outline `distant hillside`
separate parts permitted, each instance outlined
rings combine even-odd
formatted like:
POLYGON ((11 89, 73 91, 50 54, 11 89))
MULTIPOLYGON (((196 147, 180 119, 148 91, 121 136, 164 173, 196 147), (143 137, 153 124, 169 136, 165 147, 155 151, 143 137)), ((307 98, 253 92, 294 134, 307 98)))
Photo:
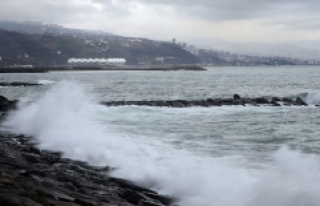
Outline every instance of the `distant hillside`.
POLYGON ((59 34, 57 35, 63 34, 65 35, 68 34, 76 35, 74 34, 83 35, 95 35, 99 34, 100 35, 102 34, 108 36, 113 36, 115 35, 106 32, 98 31, 85 30, 81 29, 76 29, 66 28, 60 25, 56 24, 47 24, 40 22, 32 22, 28 21, 24 22, 6 21, 0 21, 0 29, 1 29, 9 31, 14 31, 23 33, 34 34, 59 34))
POLYGON ((158 57, 163 57, 164 61, 159 63, 188 64, 193 64, 200 61, 197 57, 174 44, 162 42, 155 42, 150 40, 144 39, 129 38, 110 36, 85 37, 76 35, 32 34, 19 33, 10 31, 0 30, 0 55, 2 58, 1 65, 21 64, 48 65, 59 65, 66 64, 68 59, 73 57, 78 58, 117 58, 121 57, 126 59, 128 64, 155 64, 160 62, 154 61, 158 57))

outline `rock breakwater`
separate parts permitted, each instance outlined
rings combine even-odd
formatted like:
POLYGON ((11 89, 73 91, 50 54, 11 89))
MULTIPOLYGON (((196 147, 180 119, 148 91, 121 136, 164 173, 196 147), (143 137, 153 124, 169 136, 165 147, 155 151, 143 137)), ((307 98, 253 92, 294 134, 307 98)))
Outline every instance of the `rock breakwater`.
POLYGON ((7 87, 14 86, 12 87, 17 86, 39 86, 43 84, 34 83, 22 82, 0 82, 0 86, 7 87))
POLYGON ((226 99, 218 98, 211 98, 200 100, 169 100, 167 101, 163 100, 153 101, 155 100, 149 101, 145 100, 141 101, 110 101, 102 102, 103 105, 108 106, 127 106, 131 105, 142 106, 165 107, 180 108, 197 106, 202 107, 226 106, 238 105, 247 106, 260 106, 264 105, 269 106, 309 106, 302 98, 298 97, 297 98, 277 97, 268 98, 264 97, 250 98, 241 98, 239 94, 234 94, 233 98, 224 98, 226 99))

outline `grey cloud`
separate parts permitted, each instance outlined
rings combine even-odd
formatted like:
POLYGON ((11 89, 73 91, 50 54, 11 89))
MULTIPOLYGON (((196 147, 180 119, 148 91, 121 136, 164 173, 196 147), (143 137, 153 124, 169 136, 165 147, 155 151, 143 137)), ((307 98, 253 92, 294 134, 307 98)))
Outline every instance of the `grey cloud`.
MULTIPOLYGON (((245 19, 278 16, 301 11, 307 13, 311 12, 315 13, 320 10, 320 1, 316 0, 240 0, 160 0, 103 0, 92 0, 92 2, 100 3, 105 6, 104 14, 118 17, 130 15, 130 8, 133 2, 154 6, 155 8, 159 5, 163 5, 170 6, 174 9, 176 13, 182 17, 198 18, 210 20, 224 20, 245 19), (127 7, 119 7, 119 4, 127 4, 127 7)), ((20 16, 24 15, 28 17, 36 17, 38 14, 40 18, 52 17, 63 18, 63 16, 70 17, 77 15, 88 15, 96 13, 91 7, 83 7, 73 1, 67 0, 1 0, 0 17, 2 20, 5 16, 10 17, 15 15, 20 16), (13 11, 19 11, 18 13, 13 11)))
POLYGON ((29 20, 38 20, 46 22, 61 23, 69 23, 76 22, 89 19, 96 15, 105 16, 118 17, 128 15, 129 10, 125 10, 118 7, 109 2, 105 3, 104 7, 101 11, 97 11, 95 8, 88 6, 84 4, 79 4, 69 0, 40 0, 42 1, 34 0, 1 0, 0 15, 0 20, 14 20, 18 21, 29 20))
MULTIPOLYGON (((185 18, 189 17, 214 21, 252 19, 274 17, 280 17, 296 13, 301 13, 305 14, 316 13, 320 10, 320 1, 316 0, 303 0, 305 1, 297 0, 195 0, 145 0, 122 0, 120 1, 129 3, 136 2, 148 5, 152 5, 155 7, 158 5, 164 5, 174 7, 175 12, 185 18)), ((93 0, 102 4, 112 4, 112 1, 106 0, 93 0)))
POLYGON ((48 21, 50 22, 54 20, 55 22, 68 21, 74 16, 76 16, 82 12, 91 12, 86 8, 78 7, 72 4, 67 1, 37 1, 37 2, 30 0, 18 0, 14 1, 7 1, 1 2, 0 15, 0 20, 35 20, 48 21))
MULTIPOLYGON (((102 4, 105 7, 100 11, 95 10, 94 8, 77 3, 82 1, 66 0, 1 0, 0 15, 0 20, 38 20, 56 23, 70 23, 85 20, 98 20, 95 17, 99 16, 101 21, 106 17, 111 18, 128 18, 132 15, 131 11, 134 10, 134 3, 144 4, 150 6, 160 13, 165 11, 159 9, 159 6, 169 6, 174 12, 175 18, 188 19, 195 19, 209 21, 242 20, 255 19, 270 19, 269 23, 276 24, 282 24, 289 27, 306 28, 319 28, 319 21, 320 1, 316 0, 220 0, 127 0, 91 0, 91 2, 102 4), (312 22, 302 17, 311 15, 316 16, 315 18, 312 18, 312 22), (286 18, 294 16, 290 21, 286 18)), ((162 15, 173 15, 165 13, 162 15)), ((268 25, 268 20, 264 22, 268 25)))

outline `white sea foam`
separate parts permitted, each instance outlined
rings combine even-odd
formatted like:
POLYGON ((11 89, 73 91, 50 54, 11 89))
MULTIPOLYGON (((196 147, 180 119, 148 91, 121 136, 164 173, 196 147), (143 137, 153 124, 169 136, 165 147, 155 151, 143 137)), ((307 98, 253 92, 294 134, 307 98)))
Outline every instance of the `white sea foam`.
POLYGON ((305 97, 305 101, 309 104, 314 104, 312 105, 320 104, 320 93, 307 93, 309 94, 305 97))
POLYGON ((320 197, 318 193, 320 189, 320 169, 319 158, 315 156, 309 156, 284 148, 274 154, 273 163, 265 166, 264 170, 250 170, 243 164, 234 164, 234 160, 240 157, 224 158, 215 158, 195 155, 185 150, 177 150, 155 138, 152 143, 143 138, 136 138, 111 129, 105 123, 104 119, 108 117, 109 108, 97 105, 93 103, 83 89, 78 84, 67 82, 61 82, 48 91, 42 98, 28 106, 24 106, 14 113, 10 117, 4 124, 7 129, 13 132, 34 136, 40 141, 40 148, 62 151, 66 157, 84 160, 97 165, 109 165, 119 168, 112 173, 116 176, 130 179, 144 185, 179 198, 179 204, 186 206, 223 206, 312 206, 320 205, 320 197))
POLYGON ((38 84, 47 85, 53 84, 56 82, 51 80, 41 79, 43 80, 38 80, 38 84))

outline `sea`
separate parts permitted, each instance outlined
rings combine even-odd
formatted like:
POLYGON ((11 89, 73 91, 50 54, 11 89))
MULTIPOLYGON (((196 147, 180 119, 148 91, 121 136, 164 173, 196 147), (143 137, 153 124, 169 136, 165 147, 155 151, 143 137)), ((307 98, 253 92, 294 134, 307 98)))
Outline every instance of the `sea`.
POLYGON ((33 137, 39 144, 39 148, 63 152, 65 157, 86 161, 93 165, 110 166, 114 168, 111 175, 133 181, 138 184, 176 198, 176 205, 184 206, 320 206, 320 107, 314 106, 320 103, 320 66, 269 66, 267 67, 208 67, 206 71, 109 71, 55 72, 36 74, 0 74, 0 82, 19 81, 44 84, 43 86, 27 87, 0 87, 0 95, 20 100, 18 110, 12 113, 1 126, 2 130, 33 137), (177 99, 198 100, 209 98, 232 98, 236 92, 243 97, 301 97, 309 106, 283 106, 279 107, 265 106, 236 106, 175 108, 161 107, 133 106, 106 107, 100 104, 101 101, 140 100, 173 100, 177 99))

